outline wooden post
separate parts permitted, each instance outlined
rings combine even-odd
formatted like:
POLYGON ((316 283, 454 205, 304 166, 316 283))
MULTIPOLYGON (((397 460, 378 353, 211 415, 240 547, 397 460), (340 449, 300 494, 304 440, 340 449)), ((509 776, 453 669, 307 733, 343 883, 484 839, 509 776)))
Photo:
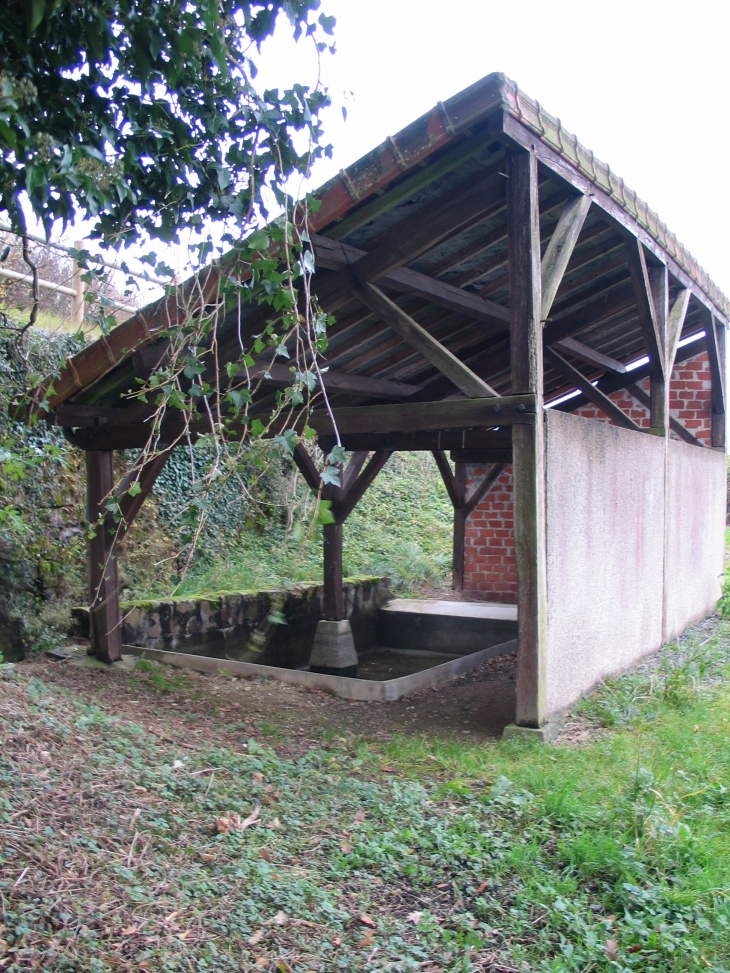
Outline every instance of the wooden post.
POLYGON ((534 728, 544 722, 545 710, 543 672, 547 633, 545 502, 544 488, 545 476, 543 392, 541 269, 537 161, 534 151, 510 150, 507 186, 507 207, 511 326, 511 376, 513 393, 535 394, 536 414, 534 424, 516 424, 513 428, 514 523, 518 595, 518 655, 516 723, 534 728))
POLYGON ((650 269, 649 275, 652 298, 657 320, 657 327, 661 343, 662 361, 652 362, 650 382, 650 425, 652 432, 666 436, 669 425, 669 389, 670 375, 666 372, 667 358, 667 331, 669 312, 669 284, 667 267, 663 265, 650 269))
MULTIPOLYGON (((121 657, 121 622, 119 606, 118 575, 112 535, 106 526, 95 526, 95 537, 88 541, 87 552, 90 599, 90 633, 92 649, 97 658, 108 663, 119 661, 121 657)), ((86 452, 87 490, 87 518, 90 525, 97 525, 98 517, 105 513, 105 501, 114 487, 113 450, 91 450, 86 452)))
POLYGON ((324 619, 338 622, 344 618, 343 578, 342 569, 342 554, 343 526, 341 522, 324 525, 323 530, 324 588, 324 619))
MULTIPOLYGON (((80 326, 84 324, 85 300, 85 286, 82 276, 84 272, 83 268, 74 259, 73 264, 73 269, 72 286, 76 293, 71 302, 71 318, 72 322, 80 326)), ((76 241, 74 246, 78 251, 83 249, 83 241, 76 241)))
POLYGON ((466 491, 466 464, 462 462, 455 462, 455 481, 456 489, 461 500, 460 506, 454 506, 453 523, 453 552, 452 585, 453 590, 463 592, 464 582, 465 532, 466 518, 464 502, 466 491))

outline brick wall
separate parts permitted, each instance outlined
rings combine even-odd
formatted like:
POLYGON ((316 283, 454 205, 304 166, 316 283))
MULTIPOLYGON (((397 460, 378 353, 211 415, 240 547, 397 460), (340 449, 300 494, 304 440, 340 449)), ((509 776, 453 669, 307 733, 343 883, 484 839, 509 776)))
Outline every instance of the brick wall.
MULTIPOLYGON (((705 445, 711 445, 711 380, 707 354, 703 353, 674 366, 670 382, 670 414, 705 445)), ((649 411, 623 389, 608 396, 611 400, 642 428, 649 428, 649 411)), ((575 411, 577 415, 612 422, 607 416, 594 405, 590 404, 575 411)), ((637 384, 648 394, 650 382, 647 378, 637 384)), ((672 438, 678 438, 673 432, 672 438)))
MULTIPOLYGON (((510 603, 516 603, 517 587, 513 524, 513 480, 511 467, 506 467, 486 496, 479 503, 468 519, 465 528, 464 573, 464 592, 467 597, 483 600, 510 603)), ((492 467, 467 463, 467 498, 492 467)))
MULTIPOLYGON (((468 519, 465 530, 464 577, 464 594, 472 599, 516 603, 517 587, 513 524, 513 480, 511 467, 506 467, 502 474, 468 519)), ((711 383, 707 354, 703 353, 674 366, 670 386, 670 412, 677 420, 703 443, 711 445, 711 383)), ((649 426, 649 411, 626 391, 618 391, 609 397, 643 429, 649 426)), ((467 463, 467 497, 492 467, 467 463)), ((576 411, 578 415, 610 422, 606 415, 591 404, 576 411)), ((648 394, 650 380, 646 378, 638 384, 648 394)))

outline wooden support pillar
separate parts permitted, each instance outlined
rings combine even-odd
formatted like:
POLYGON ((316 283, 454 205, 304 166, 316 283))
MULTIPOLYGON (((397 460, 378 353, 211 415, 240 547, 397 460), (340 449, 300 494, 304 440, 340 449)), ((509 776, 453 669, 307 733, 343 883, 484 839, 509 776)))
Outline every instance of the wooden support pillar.
POLYGON ((706 310, 703 314, 703 324, 706 334, 706 344, 708 356, 711 380, 711 446, 718 448, 724 448, 726 443, 726 426, 725 383, 726 372, 725 351, 726 338, 725 327, 721 322, 717 322, 713 314, 706 310))
POLYGON ((341 621, 344 617, 343 574, 342 565, 343 527, 341 522, 324 525, 323 530, 324 588, 324 619, 331 621, 341 621))
POLYGON ((87 490, 87 517, 89 524, 95 527, 95 536, 88 541, 87 552, 89 583, 90 628, 91 646, 97 658, 108 663, 119 661, 121 657, 121 622, 119 602, 117 563, 114 552, 114 537, 106 525, 98 525, 98 519, 105 514, 105 502, 114 487, 113 450, 91 450, 86 452, 87 490))
POLYGON ((650 427, 654 433, 666 436, 669 425, 669 390, 670 374, 667 374, 667 331, 669 312, 669 284, 667 267, 663 265, 650 269, 649 274, 651 294, 656 317, 656 329, 659 336, 661 359, 658 363, 652 360, 650 378, 650 427))
POLYGON ((455 486, 461 501, 460 506, 454 506, 453 525, 453 550, 452 589, 462 593, 464 586, 465 527, 466 523, 466 513, 464 503, 466 492, 466 464, 462 462, 456 462, 454 476, 455 486))
POLYGON ((518 630, 518 656, 516 722, 524 726, 538 727, 545 719, 544 680, 543 675, 547 634, 545 493, 542 334, 541 316, 542 304, 537 160, 533 151, 510 150, 507 186, 507 208, 511 327, 511 369, 512 393, 530 393, 536 396, 536 416, 534 424, 516 424, 513 428, 514 521, 517 578, 518 630))

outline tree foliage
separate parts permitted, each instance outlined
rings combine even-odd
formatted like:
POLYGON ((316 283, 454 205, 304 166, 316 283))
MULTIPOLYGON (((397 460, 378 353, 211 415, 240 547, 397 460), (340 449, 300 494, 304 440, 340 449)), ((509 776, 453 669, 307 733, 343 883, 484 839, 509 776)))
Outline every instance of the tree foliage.
POLYGON ((24 227, 20 201, 25 196, 48 230, 54 219, 69 222, 80 216, 95 218, 95 233, 109 243, 129 242, 143 236, 175 242, 183 228, 199 229, 207 218, 245 221, 262 208, 262 187, 268 184, 281 199, 283 183, 293 172, 305 172, 311 158, 310 145, 298 152, 297 133, 308 135, 316 153, 321 131, 317 113, 328 101, 325 91, 297 84, 287 90, 258 92, 252 82, 256 72, 254 58, 262 42, 273 34, 280 14, 287 15, 296 37, 309 36, 322 51, 335 21, 317 12, 318 0, 6 0, 0 9, 0 202, 19 231, 24 227))

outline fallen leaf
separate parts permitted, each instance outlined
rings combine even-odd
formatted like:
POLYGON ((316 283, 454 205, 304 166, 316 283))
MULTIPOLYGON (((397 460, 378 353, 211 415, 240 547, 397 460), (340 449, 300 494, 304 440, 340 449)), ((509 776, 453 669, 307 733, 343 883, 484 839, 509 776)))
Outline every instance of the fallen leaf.
POLYGON ((266 861, 270 863, 272 860, 272 855, 269 849, 265 847, 261 847, 259 851, 260 856, 266 861))
POLYGON ((165 923, 170 923, 174 921, 180 913, 178 911, 174 911, 168 915, 164 919, 165 923))
POLYGON ((285 960, 281 959, 277 961, 277 968, 280 973, 292 973, 292 968, 285 960))
POLYGON ((138 819, 141 813, 141 809, 137 808, 133 813, 130 820, 130 825, 134 825, 138 819))
POLYGON ((128 936, 133 935, 137 932, 137 926, 130 926, 122 929, 120 933, 124 936, 128 936))
POLYGON ((181 933, 177 933, 177 938, 180 940, 186 940, 191 933, 191 931, 190 930, 186 930, 181 933))
POLYGON ((411 922, 415 925, 418 925, 423 915, 423 911, 414 911, 409 913, 407 917, 407 921, 411 922))
POLYGON ((254 783, 259 784, 263 783, 264 777, 263 773, 259 772, 254 773, 252 778, 254 783))
POLYGON ((258 820, 260 812, 260 805, 256 804, 254 810, 247 818, 243 819, 235 812, 230 812, 216 820, 216 827, 219 833, 226 833, 233 830, 244 831, 258 820))
POLYGON ((364 937, 358 941, 358 946, 363 948, 367 948, 373 945, 374 941, 373 937, 371 935, 364 937))
POLYGON ((268 958, 261 956, 256 959, 254 964, 256 968, 260 969, 264 969, 268 968, 269 964, 268 958))
POLYGON ((289 921, 289 918, 283 910, 280 910, 273 918, 272 922, 278 925, 283 927, 287 925, 289 921))
POLYGON ((335 937, 333 940, 333 945, 337 947, 341 946, 342 945, 342 941, 339 937, 335 937))
POLYGON ((281 827, 281 823, 278 817, 276 817, 266 825, 264 825, 268 828, 273 829, 277 829, 281 827))
POLYGON ((611 939, 606 942, 606 947, 605 945, 607 959, 610 961, 616 961, 618 954, 618 943, 616 939, 611 939))
POLYGON ((354 818, 355 822, 361 823, 365 821, 365 812, 361 809, 356 812, 356 813, 354 818))
POLYGON ((632 953, 637 953, 643 951, 643 945, 638 944, 628 947, 627 952, 632 953))
POLYGON ((382 768, 383 772, 390 773, 394 772, 394 768, 391 766, 383 766, 382 768))
POLYGON ((375 928, 377 924, 371 917, 366 914, 361 914, 359 917, 359 922, 363 924, 372 928, 375 928))
POLYGON ((351 846, 347 840, 343 840, 340 844, 340 848, 343 854, 349 854, 351 851, 351 846))
POLYGON ((260 929, 251 935, 248 939, 248 945, 254 946, 258 944, 264 937, 264 931, 260 929))
POLYGON ((478 895, 485 891, 489 884, 489 883, 490 882, 486 881, 481 883, 475 891, 474 895, 478 895))

